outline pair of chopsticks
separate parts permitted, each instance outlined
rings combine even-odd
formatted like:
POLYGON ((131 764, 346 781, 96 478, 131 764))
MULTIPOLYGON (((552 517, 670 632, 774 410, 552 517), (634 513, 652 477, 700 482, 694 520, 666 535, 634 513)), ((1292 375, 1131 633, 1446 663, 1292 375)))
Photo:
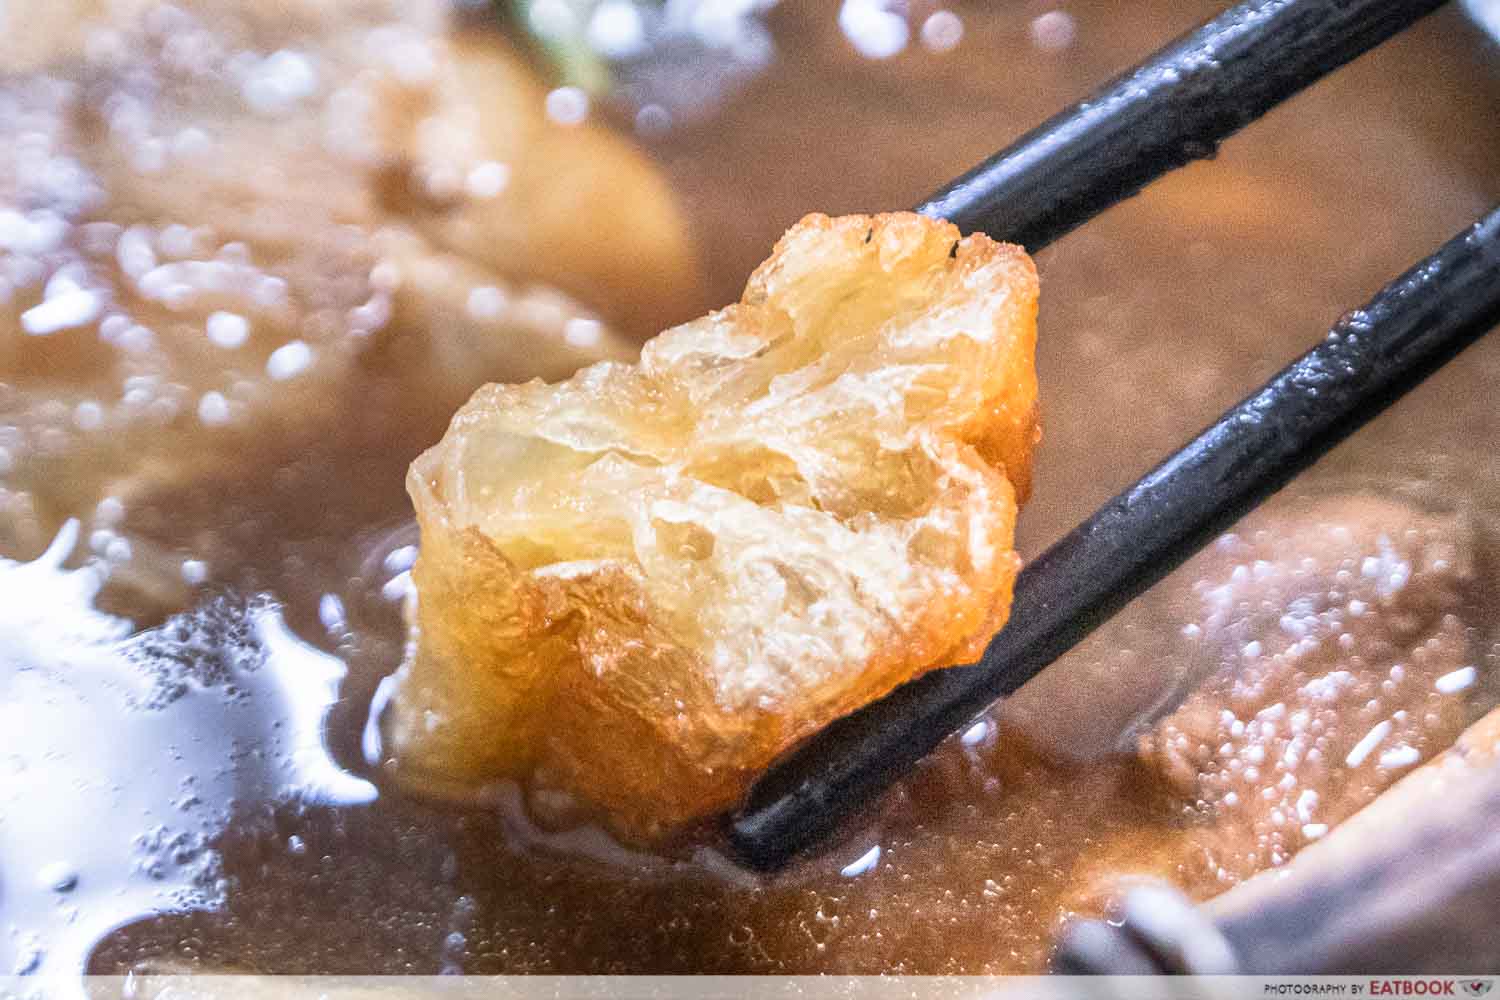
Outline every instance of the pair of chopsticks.
MULTIPOLYGON (((1322 341, 1029 564, 1017 578, 1010 619, 976 664, 931 672, 822 730, 763 776, 729 824, 729 842, 745 865, 774 871, 824 838, 939 744, 998 699, 1013 692, 1137 596, 1500 321, 1500 211, 1498 207, 1382 289, 1368 304, 1343 316, 1322 341)), ((917 210, 1036 251, 1176 167, 1213 154, 1218 142, 1316 80, 1391 37, 1441 5, 1441 0, 1251 0, 1204 24, 935 194, 917 210)))

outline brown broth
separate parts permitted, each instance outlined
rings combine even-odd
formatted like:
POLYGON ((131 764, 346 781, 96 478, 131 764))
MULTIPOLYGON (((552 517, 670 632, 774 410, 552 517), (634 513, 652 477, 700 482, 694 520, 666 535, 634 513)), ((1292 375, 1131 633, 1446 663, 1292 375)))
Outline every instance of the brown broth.
MULTIPOLYGON (((1075 698, 1072 718, 1025 699, 945 746, 828 854, 768 880, 732 869, 709 837, 666 856, 642 855, 593 831, 541 832, 509 792, 469 808, 422 802, 348 776, 319 786, 295 736, 323 717, 333 760, 375 783, 361 751, 371 698, 402 655, 398 576, 413 535, 401 479, 407 462, 440 433, 447 411, 389 373, 340 397, 345 416, 290 455, 273 441, 248 448, 230 474, 191 482, 123 515, 121 532, 216 567, 212 589, 270 596, 283 610, 232 600, 165 625, 141 646, 23 661, 29 699, 65 708, 29 714, 5 735, 0 761, 43 772, 0 795, 0 819, 32 849, 4 857, 0 958, 58 975, 85 958, 101 973, 153 961, 272 972, 1020 972, 1041 968, 1059 922, 1070 912, 1098 912, 1119 876, 1162 875, 1202 899, 1285 857, 1296 846, 1174 785, 1172 775, 1129 751, 1138 713, 1091 715, 1094 697, 1075 698), (88 813, 50 861, 38 851, 56 819, 46 788, 88 813), (163 709, 138 704, 165 664, 188 664, 189 681, 163 709), (340 660, 348 672, 335 705, 326 692, 340 660)), ((1496 90, 1473 31, 1449 10, 1267 117, 1210 162, 1183 170, 1043 253, 1041 377, 1046 431, 1033 500, 1022 516, 1022 552, 1032 554, 1316 338, 1339 314, 1483 210, 1500 192, 1496 90)), ((783 4, 769 18, 780 51, 774 67, 706 122, 653 139, 650 147, 689 206, 717 301, 729 301, 781 231, 802 213, 902 208, 1214 9, 1209 3, 1073 3, 1077 38, 1061 51, 1039 49, 1028 32, 1047 4, 957 4, 966 32, 957 49, 870 62, 848 49, 831 3, 783 4)), ((1398 542, 1453 541, 1473 565, 1410 621, 1360 634, 1357 667, 1373 678, 1366 709, 1339 717, 1340 752, 1385 715, 1411 705, 1414 759, 1427 759, 1495 697, 1488 680, 1441 700, 1388 680, 1393 664, 1425 682, 1469 667, 1493 677, 1488 542, 1500 488, 1492 457, 1498 344, 1483 342, 1358 437, 1230 541, 1192 563, 1071 656, 1051 675, 1107 703, 1132 676, 1186 687, 1238 659, 1270 662, 1278 617, 1254 618, 1296 589, 1230 593, 1247 611, 1213 618, 1204 593, 1247 584, 1259 565, 1302 558, 1307 523, 1355 524, 1375 493, 1406 505, 1386 515, 1398 542)), ((1359 531, 1331 546, 1312 592, 1318 614, 1373 596, 1383 580, 1357 572, 1384 544, 1359 531)), ((1381 765, 1379 755, 1307 779, 1325 794, 1318 823, 1337 823, 1414 762, 1381 765)), ((104 603, 148 626, 169 611, 120 587, 104 603)), ((89 613, 87 592, 54 605, 116 643, 123 628, 89 613)), ((1318 625, 1337 649, 1342 618, 1318 625)))

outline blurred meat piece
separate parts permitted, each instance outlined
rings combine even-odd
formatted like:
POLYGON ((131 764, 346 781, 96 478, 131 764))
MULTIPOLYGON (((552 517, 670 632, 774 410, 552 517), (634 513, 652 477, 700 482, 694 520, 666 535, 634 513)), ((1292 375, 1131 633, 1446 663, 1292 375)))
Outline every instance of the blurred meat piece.
POLYGON ((1114 903, 1115 919, 1072 921, 1059 936, 1052 968, 1070 973, 1232 973, 1251 968, 1262 974, 1443 973, 1458 969, 1490 969, 1500 960, 1500 941, 1491 931, 1500 915, 1500 828, 1483 820, 1500 809, 1500 712, 1498 708, 1467 728, 1452 747, 1404 777, 1324 838, 1300 851, 1288 866, 1254 877, 1198 908, 1167 888, 1151 884, 1130 888, 1114 903))
POLYGON ((442 74, 433 85, 413 88, 398 78, 387 81, 387 97, 378 105, 391 174, 386 190, 389 206, 436 244, 503 273, 545 282, 567 290, 604 314, 618 328, 642 339, 705 308, 685 227, 664 181, 648 161, 610 132, 597 127, 560 125, 545 116, 546 90, 487 33, 473 31, 450 38, 442 74))
POLYGON ((422 530, 415 643, 389 727, 394 763, 412 785, 472 785, 509 776, 580 799, 629 836, 655 837, 728 806, 771 759, 801 737, 919 673, 971 659, 1005 620, 1018 561, 1011 548, 1015 512, 1027 489, 1035 427, 1035 270, 1022 251, 913 215, 804 218, 753 275, 739 304, 666 332, 646 345, 639 366, 600 364, 559 385, 486 386, 458 413, 445 439, 415 463, 408 481, 422 530))
POLYGON ((697 293, 684 224, 668 190, 639 153, 594 125, 556 125, 546 117, 543 92, 496 36, 449 37, 444 4, 355 0, 263 4, 218 0, 175 5, 136 0, 78 2, 51 4, 32 32, 10 33, 0 47, 0 456, 4 470, 0 549, 28 555, 69 515, 89 515, 93 503, 208 474, 247 442, 281 441, 290 454, 338 420, 397 424, 429 406, 449 411, 485 380, 565 376, 584 363, 633 355, 632 341, 611 331, 680 319, 697 293), (409 399, 392 412, 372 409, 368 382, 381 378, 402 383, 409 399), (589 209, 565 217, 559 198, 589 209), (544 199, 538 192, 548 183, 567 188, 544 199))
POLYGON ((1203 907, 1239 953, 1244 967, 1281 974, 1384 973, 1451 973, 1454 969, 1493 970, 1500 962, 1500 940, 1493 931, 1500 914, 1500 827, 1491 820, 1500 810, 1500 710, 1494 710, 1466 730, 1452 748, 1401 780, 1319 843, 1310 846, 1282 871, 1257 877, 1203 907))
MULTIPOLYGON (((1164 655, 1190 666, 1169 678, 1155 678, 1152 663, 1129 661, 1135 670, 1101 677, 1114 686, 1155 692, 1138 701, 1169 706, 1134 731, 1140 781, 1162 810, 1161 817, 1087 854, 1072 908, 1093 913, 1135 875, 1162 876, 1188 884, 1230 886, 1266 868, 1279 866, 1375 799, 1387 787, 1454 742, 1492 687, 1477 630, 1488 621, 1481 537, 1471 514, 1359 490, 1289 498, 1257 512, 1156 590, 1154 612, 1176 644, 1164 655)), ((1035 723, 1035 701, 1015 721, 1035 723)))
POLYGON ((1322 502, 1296 522, 1229 537, 1215 550, 1215 567, 1196 588, 1206 611, 1200 632, 1221 664, 1218 671, 1140 740, 1142 757, 1164 778, 1192 822, 1210 824, 1215 834, 1198 838, 1216 866, 1235 876, 1278 864, 1369 802, 1393 780, 1453 742, 1468 720, 1464 691, 1477 676, 1463 616, 1475 581, 1474 529, 1462 516, 1425 513, 1397 501, 1355 494, 1322 502))

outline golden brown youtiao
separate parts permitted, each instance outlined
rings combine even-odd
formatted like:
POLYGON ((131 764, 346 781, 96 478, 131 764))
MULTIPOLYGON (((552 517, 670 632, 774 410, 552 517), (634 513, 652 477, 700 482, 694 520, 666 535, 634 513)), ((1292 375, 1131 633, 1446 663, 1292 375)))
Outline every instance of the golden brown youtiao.
POLYGON ((740 303, 664 333, 645 345, 639 365, 600 363, 559 384, 487 385, 456 415, 446 437, 414 463, 408 482, 422 531, 413 650, 386 730, 397 773, 414 786, 463 788, 506 777, 569 795, 631 837, 657 837, 730 805, 772 758, 815 729, 928 670, 970 660, 1005 620, 1019 561, 1011 546, 1018 500, 1024 498, 1036 428, 1034 353, 1037 278, 1023 251, 913 214, 802 219, 753 275, 740 303))
POLYGON ((281 441, 295 454, 300 437, 326 435, 330 421, 416 421, 422 406, 436 425, 479 385, 494 379, 560 378, 597 359, 633 357, 636 339, 615 330, 680 319, 697 288, 683 216, 643 155, 596 125, 563 126, 547 119, 543 92, 497 35, 452 37, 443 2, 376 0, 157 3, 152 0, 58 0, 21 39, 0 40, 0 384, 0 551, 33 555, 66 516, 87 515, 105 497, 147 493, 160 481, 193 481, 254 442, 281 441), (536 193, 550 182, 591 206, 608 196, 614 209, 565 217, 536 193), (374 378, 407 386, 399 412, 375 412, 367 385, 374 378))

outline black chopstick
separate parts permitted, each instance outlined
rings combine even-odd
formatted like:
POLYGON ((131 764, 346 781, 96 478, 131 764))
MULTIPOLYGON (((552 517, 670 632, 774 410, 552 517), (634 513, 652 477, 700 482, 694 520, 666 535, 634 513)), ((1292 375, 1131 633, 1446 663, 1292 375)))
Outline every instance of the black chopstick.
MULTIPOLYGON (((1034 614, 1023 640, 1015 623, 995 639, 978 665, 933 673, 824 731, 760 780, 730 826, 730 840, 745 862, 772 869, 828 831, 991 701, 1014 690, 1216 532, 1421 378, 1415 373, 1392 396, 1347 400, 1344 427, 1325 443, 1291 418, 1269 418, 1304 435, 1289 434, 1285 469, 1259 462, 1242 446, 1235 454, 1241 474, 1221 511, 1199 508, 1200 524, 1171 524, 1169 512, 1119 506, 1144 502, 1165 484, 1180 484, 1179 500, 1193 500, 1212 464, 1211 444, 1239 441, 1225 430, 1225 420, 1256 419, 1253 397, 1135 487, 1105 507, 1021 573, 1011 620, 1034 614), (1076 589, 1067 575, 1101 567, 1115 592, 1076 589), (1116 562, 1130 548, 1144 557, 1116 562)), ((929 198, 916 210, 1036 251, 1177 166, 1214 154, 1220 141, 1321 77, 1384 41, 1443 4, 1443 0, 1249 0, 1196 28, 1078 104, 1049 120, 929 198)), ((1292 404, 1278 380, 1307 377, 1323 345, 1262 390, 1272 411, 1292 404)), ((1388 364, 1365 375, 1390 381, 1397 375, 1388 364)))
POLYGON ((1215 154, 1219 142, 1323 76, 1394 35, 1443 4, 1443 0, 1254 0, 1234 7, 1177 40, 1080 103, 1049 120, 929 198, 917 211, 951 221, 965 232, 980 231, 1036 251, 1174 168, 1215 154))
POLYGON ((773 870, 822 838, 993 701, 1012 692, 1248 511, 1500 321, 1500 208, 1495 209, 1378 293, 1364 308, 1346 314, 1318 344, 1126 491, 1118 495, 1024 569, 1017 580, 1009 623, 991 642, 978 664, 934 671, 826 728, 761 778, 729 825, 730 844, 743 862, 756 869, 773 870))

